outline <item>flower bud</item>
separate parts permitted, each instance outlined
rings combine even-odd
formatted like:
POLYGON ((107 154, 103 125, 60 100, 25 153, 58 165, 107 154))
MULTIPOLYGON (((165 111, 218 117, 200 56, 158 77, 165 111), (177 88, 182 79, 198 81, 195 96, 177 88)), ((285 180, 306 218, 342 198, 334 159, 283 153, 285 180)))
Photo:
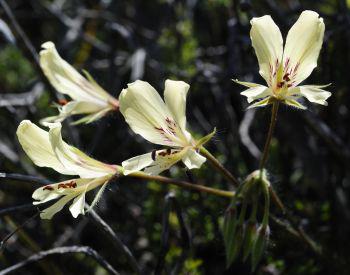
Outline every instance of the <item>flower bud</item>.
POLYGON ((246 260, 252 251, 253 249, 254 241, 256 238, 258 233, 257 230, 257 225, 255 221, 250 220, 246 223, 245 227, 245 231, 243 247, 243 261, 247 261, 246 260))
POLYGON ((270 231, 269 227, 267 226, 260 226, 257 231, 257 236, 254 243, 252 253, 252 269, 253 271, 256 269, 257 265, 260 261, 264 251, 267 243, 269 239, 270 231))

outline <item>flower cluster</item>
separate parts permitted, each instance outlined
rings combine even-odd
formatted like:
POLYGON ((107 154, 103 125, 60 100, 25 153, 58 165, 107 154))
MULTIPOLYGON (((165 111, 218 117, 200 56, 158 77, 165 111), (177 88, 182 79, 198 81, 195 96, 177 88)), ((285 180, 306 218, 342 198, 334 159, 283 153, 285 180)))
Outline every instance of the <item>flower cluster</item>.
POLYGON ((48 208, 41 212, 41 218, 46 219, 51 219, 53 215, 60 211, 69 201, 74 200, 69 209, 74 217, 85 213, 84 207, 85 205, 85 194, 89 191, 101 186, 100 190, 93 201, 91 207, 95 205, 102 193, 106 185, 118 172, 118 167, 115 165, 109 165, 91 158, 76 148, 67 144, 62 140, 60 123, 54 123, 49 125, 50 128, 48 132, 44 130, 27 120, 23 120, 20 124, 17 130, 17 137, 23 149, 36 165, 40 167, 49 167, 64 175, 70 175, 79 176, 79 178, 72 179, 38 188, 33 194, 34 204, 39 204, 56 199, 60 198, 58 201, 48 208))
MULTIPOLYGON (((73 67, 60 57, 53 43, 47 42, 42 45, 43 49, 40 53, 40 64, 51 85, 60 93, 69 96, 72 100, 68 102, 62 101, 58 103, 59 115, 46 118, 41 121, 48 130, 44 130, 27 120, 21 122, 17 131, 18 140, 26 153, 38 167, 50 167, 62 175, 75 176, 75 178, 37 188, 33 194, 34 204, 41 204, 53 200, 58 200, 41 212, 42 219, 50 219, 68 203, 73 201, 69 208, 74 218, 83 214, 97 203, 107 184, 119 176, 145 175, 156 176, 181 161, 189 169, 200 168, 207 159, 230 180, 235 178, 202 146, 214 136, 215 130, 197 141, 188 129, 186 115, 186 99, 190 86, 183 81, 165 80, 164 100, 149 83, 139 80, 129 84, 120 94, 118 99, 113 97, 96 83, 89 74, 85 72, 86 78, 76 71, 73 67), (133 132, 141 136, 146 140, 162 148, 125 160, 119 165, 103 163, 88 156, 76 148, 64 142, 61 135, 62 121, 73 115, 84 115, 74 123, 90 123, 99 119, 112 111, 120 111, 133 132), (88 209, 85 204, 86 193, 99 187, 100 188, 88 209)), ((265 106, 271 103, 280 102, 302 109, 306 108, 297 100, 303 96, 311 102, 326 105, 331 93, 322 89, 326 86, 308 85, 300 85, 312 72, 316 66, 323 39, 325 27, 323 21, 315 11, 304 11, 289 32, 284 47, 282 36, 279 29, 270 16, 251 19, 251 40, 259 62, 259 73, 265 80, 268 86, 235 80, 239 84, 248 87, 241 94, 247 97, 248 103, 254 103, 249 107, 265 106)), ((247 180, 241 185, 241 189, 229 209, 236 210, 240 197, 244 197, 242 202, 252 204, 257 208, 257 198, 250 190, 261 190, 268 194, 266 176, 262 179, 262 169, 254 173, 254 180, 247 180)), ((242 219, 232 218, 226 224, 227 234, 225 238, 232 241, 232 231, 228 230, 232 224, 238 224, 238 229, 233 236, 240 238, 239 232, 244 232, 244 214, 242 219)), ((261 251, 259 243, 253 247, 253 241, 249 240, 249 253, 260 255, 261 251)), ((263 220, 264 232, 268 232, 267 218, 263 220)), ((268 209, 269 198, 265 197, 265 214, 268 209)), ((257 224, 254 215, 254 226, 257 224)), ((232 253, 231 260, 236 256, 232 253)))

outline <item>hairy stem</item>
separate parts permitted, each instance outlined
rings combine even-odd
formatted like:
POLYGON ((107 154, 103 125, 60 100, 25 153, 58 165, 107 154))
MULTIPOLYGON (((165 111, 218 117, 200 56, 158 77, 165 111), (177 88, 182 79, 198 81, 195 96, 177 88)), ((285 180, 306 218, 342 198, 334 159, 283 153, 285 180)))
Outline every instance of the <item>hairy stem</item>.
POLYGON ((279 106, 279 101, 275 101, 274 103, 273 101, 271 116, 270 124, 266 140, 263 151, 262 158, 261 156, 259 167, 260 172, 261 174, 264 167, 268 157, 269 151, 270 146, 274 129, 276 124, 277 119, 277 115, 279 106))
POLYGON ((201 185, 195 184, 190 183, 185 181, 172 179, 167 177, 161 176, 155 176, 149 175, 143 172, 134 172, 126 176, 130 177, 141 178, 147 180, 153 180, 162 183, 176 185, 180 187, 185 188, 191 190, 207 193, 223 197, 232 198, 235 194, 235 192, 221 190, 201 185))
POLYGON ((240 185, 239 181, 217 160, 209 151, 202 146, 199 148, 201 154, 206 157, 213 167, 217 170, 222 174, 224 175, 226 179, 228 179, 230 183, 231 183, 236 187, 240 185))

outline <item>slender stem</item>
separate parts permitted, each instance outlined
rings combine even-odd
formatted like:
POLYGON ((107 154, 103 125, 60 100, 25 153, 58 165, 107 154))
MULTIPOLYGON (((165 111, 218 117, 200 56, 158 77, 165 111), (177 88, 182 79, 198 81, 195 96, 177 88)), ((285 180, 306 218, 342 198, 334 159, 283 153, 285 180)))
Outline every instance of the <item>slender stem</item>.
POLYGON ((236 187, 240 185, 239 181, 217 160, 209 151, 202 146, 200 148, 200 153, 208 159, 212 166, 225 176, 232 184, 236 187))
POLYGON ((227 191, 222 190, 208 187, 206 186, 195 184, 190 183, 185 181, 177 180, 176 180, 162 176, 155 176, 149 175, 143 172, 134 172, 128 175, 128 176, 137 178, 141 178, 147 180, 152 180, 163 183, 168 184, 176 185, 180 187, 188 189, 211 194, 223 197, 232 198, 235 194, 235 192, 227 191))
POLYGON ((279 197, 270 184, 269 188, 269 192, 273 201, 275 204, 282 212, 284 214, 286 213, 286 209, 284 205, 279 197))
POLYGON ((260 172, 262 172, 268 157, 270 145, 272 138, 273 133, 277 119, 278 108, 279 106, 279 101, 275 101, 274 103, 273 101, 271 116, 270 124, 266 140, 264 147, 263 153, 260 161, 259 168, 260 172))

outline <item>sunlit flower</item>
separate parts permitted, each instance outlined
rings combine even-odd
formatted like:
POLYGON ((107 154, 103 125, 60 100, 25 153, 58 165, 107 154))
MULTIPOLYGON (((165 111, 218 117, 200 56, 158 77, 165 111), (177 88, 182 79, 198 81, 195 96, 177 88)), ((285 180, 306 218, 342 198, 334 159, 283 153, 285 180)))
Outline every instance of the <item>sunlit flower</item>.
POLYGON ((107 183, 116 175, 118 167, 116 166, 103 163, 91 158, 76 148, 67 144, 62 140, 61 131, 61 123, 51 123, 49 133, 27 120, 23 120, 20 124, 17 130, 17 136, 21 145, 26 153, 37 166, 44 167, 49 167, 62 174, 69 175, 77 175, 81 178, 72 179, 38 188, 33 194, 34 204, 40 204, 55 199, 60 199, 52 205, 41 212, 40 216, 44 219, 51 219, 53 215, 60 211, 69 201, 73 200, 72 204, 69 208, 72 215, 76 217, 80 214, 84 214, 85 196, 87 192, 100 186, 101 187, 91 205, 91 208, 96 204, 102 193, 107 183))
POLYGON ((249 88, 240 94, 247 97, 248 103, 259 100, 249 107, 264 106, 271 103, 276 100, 298 108, 304 109, 306 108, 297 101, 300 97, 306 97, 310 102, 327 105, 326 101, 331 95, 331 93, 322 89, 327 86, 306 85, 297 86, 309 76, 317 65, 317 61, 323 40, 325 27, 323 20, 316 12, 310 11, 304 11, 288 33, 285 45, 283 50, 283 39, 279 29, 270 16, 266 15, 261 17, 252 19, 250 36, 259 62, 259 73, 265 79, 268 86, 247 82, 235 81, 238 83, 249 88))
POLYGON ((61 122, 68 117, 74 115, 85 115, 83 118, 75 122, 75 124, 84 123, 90 123, 99 119, 111 111, 119 109, 119 102, 94 81, 90 75, 84 71, 87 78, 84 77, 75 70, 71 65, 61 58, 52 42, 47 42, 42 45, 43 50, 40 51, 40 64, 44 73, 52 85, 58 92, 69 96, 74 100, 66 102, 65 99, 57 104, 59 111, 59 115, 44 119, 40 122, 61 122))
POLYGON ((156 175, 169 168, 173 165, 181 160, 189 169, 198 168, 205 162, 206 158, 200 155, 196 150, 213 135, 211 134, 199 141, 195 141, 190 133, 186 130, 186 98, 189 87, 187 83, 180 81, 165 80, 164 102, 156 90, 149 83, 138 80, 128 85, 128 88, 123 90, 119 96, 120 110, 132 130, 150 142, 168 147, 157 151, 155 150, 146 154, 134 157, 123 162, 124 174, 128 174, 132 172, 142 170, 147 174, 156 175))

